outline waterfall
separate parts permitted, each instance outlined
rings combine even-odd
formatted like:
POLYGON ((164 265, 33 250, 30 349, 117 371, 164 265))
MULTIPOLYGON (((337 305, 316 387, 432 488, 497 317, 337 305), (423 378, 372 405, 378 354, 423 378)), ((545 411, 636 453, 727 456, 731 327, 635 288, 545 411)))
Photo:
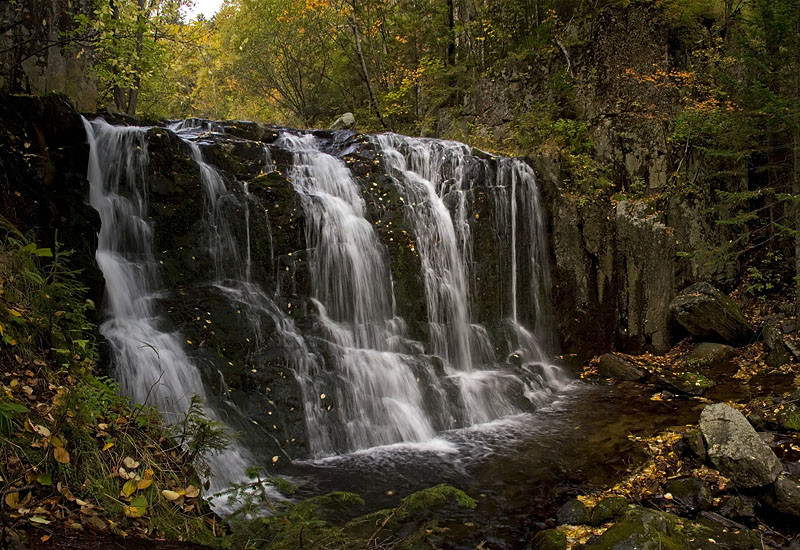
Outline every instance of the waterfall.
POLYGON ((303 373, 301 377, 305 393, 307 421, 310 425, 325 426, 327 412, 335 407, 344 440, 336 442, 333 435, 312 443, 313 452, 318 455, 337 450, 356 449, 400 441, 418 441, 431 438, 435 432, 425 410, 419 376, 414 372, 413 359, 393 344, 404 337, 404 324, 394 313, 390 278, 386 255, 371 224, 365 217, 365 206, 357 185, 342 161, 320 150, 318 140, 311 134, 299 136, 284 132, 276 144, 294 154, 289 178, 301 198, 306 217, 307 244, 312 251, 310 261, 313 294, 327 347, 337 372, 335 377, 326 377, 320 371, 303 373))
MULTIPOLYGON (((157 263, 153 250, 153 226, 148 220, 148 155, 147 128, 111 126, 101 119, 90 123, 83 119, 90 147, 88 171, 91 204, 99 213, 101 221, 96 258, 105 280, 105 319, 99 329, 108 341, 113 355, 114 372, 123 392, 135 402, 156 406, 168 422, 179 422, 194 396, 208 397, 198 370, 186 353, 180 335, 163 329, 164 323, 154 304, 160 289, 157 263)), ((231 482, 242 478, 249 461, 248 453, 234 441, 225 451, 208 454, 205 458, 213 473, 213 489, 222 489, 231 482)), ((207 415, 216 418, 214 410, 207 408, 207 415)))
MULTIPOLYGON (((420 299, 425 308, 427 336, 412 340, 407 321, 399 314, 394 289, 392 254, 364 198, 374 191, 348 167, 343 156, 354 147, 347 136, 278 130, 269 145, 261 143, 249 177, 226 173, 205 160, 208 145, 225 136, 225 124, 193 119, 169 125, 185 144, 197 170, 202 201, 191 241, 209 261, 190 296, 213 296, 217 307, 229 308, 242 329, 234 337, 248 342, 235 364, 222 354, 210 359, 207 349, 188 354, 183 335, 168 328, 158 301, 171 291, 162 287, 153 247, 156 228, 148 214, 148 128, 111 126, 100 120, 85 124, 91 148, 89 172, 93 205, 102 217, 97 260, 106 280, 106 317, 100 329, 111 345, 116 376, 132 400, 156 405, 169 421, 180 417, 194 394, 208 399, 207 413, 238 427, 258 423, 232 403, 222 370, 208 374, 208 366, 227 361, 231 373, 256 372, 262 363, 293 374, 305 422, 306 449, 315 458, 386 444, 428 441, 441 431, 489 421, 549 402, 565 385, 560 370, 547 361, 552 350, 547 301, 548 274, 545 235, 534 173, 523 161, 480 155, 461 143, 384 134, 366 137, 362 144, 377 153, 370 166, 382 166, 401 203, 391 205, 408 223, 411 253, 419 260, 420 299), (509 274, 498 293, 505 319, 477 320, 473 311, 477 281, 474 244, 477 216, 473 199, 481 189, 494 189, 496 235, 510 247, 497 252, 509 274), (294 219, 294 207, 279 201, 277 192, 291 192, 302 210, 304 241, 287 249, 287 219, 294 219), (204 386, 204 378, 223 388, 212 392, 204 386), (298 286, 292 265, 301 266, 298 286)), ((208 460, 216 476, 215 486, 240 478, 268 436, 274 452, 284 453, 282 440, 264 427, 248 450, 237 444, 208 460)))

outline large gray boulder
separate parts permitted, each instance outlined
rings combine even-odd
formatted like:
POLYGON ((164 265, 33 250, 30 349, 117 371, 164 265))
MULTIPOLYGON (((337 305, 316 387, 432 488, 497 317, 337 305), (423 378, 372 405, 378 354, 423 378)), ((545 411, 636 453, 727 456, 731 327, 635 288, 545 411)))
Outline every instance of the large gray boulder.
POLYGON ((355 119, 353 113, 347 112, 337 118, 335 122, 331 125, 330 130, 349 130, 354 128, 355 124, 355 119))
POLYGON ((706 406, 700 415, 700 427, 706 446, 708 457, 717 469, 741 488, 751 488, 767 486, 776 480, 782 469, 780 460, 759 436, 742 414, 730 406, 720 403, 706 406))
POLYGON ((734 345, 746 345, 754 339, 754 331, 735 303, 708 283, 696 283, 683 290, 672 302, 670 306, 670 312, 678 323, 682 326, 697 340, 705 340, 726 343, 734 345))

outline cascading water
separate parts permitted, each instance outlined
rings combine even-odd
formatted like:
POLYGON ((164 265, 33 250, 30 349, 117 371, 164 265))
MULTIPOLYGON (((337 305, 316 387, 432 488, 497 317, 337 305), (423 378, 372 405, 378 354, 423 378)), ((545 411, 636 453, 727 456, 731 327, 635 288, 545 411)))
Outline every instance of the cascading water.
MULTIPOLYGON (((472 261, 472 243, 465 198, 474 182, 474 168, 485 169, 483 162, 475 157, 467 146, 456 142, 405 137, 394 134, 381 134, 371 137, 382 154, 387 171, 401 192, 412 223, 421 259, 427 302, 430 338, 433 353, 445 358, 449 376, 457 381, 468 424, 485 422, 518 411, 509 397, 508 386, 521 381, 516 375, 503 371, 475 367, 495 363, 485 328, 472 323, 469 306, 469 272, 472 261), (444 203, 448 199, 451 209, 444 203)), ((523 327, 517 320, 517 201, 522 204, 532 229, 528 240, 532 257, 531 284, 534 292, 540 292, 540 285, 546 282, 542 253, 544 240, 533 173, 520 160, 501 159, 496 183, 506 192, 505 206, 510 204, 512 243, 512 281, 510 326, 516 341, 511 348, 519 361, 529 369, 536 362, 536 382, 526 381, 526 397, 537 404, 542 403, 553 390, 563 385, 559 369, 547 364, 545 355, 535 335, 523 327)), ((537 320, 546 310, 537 298, 538 310, 533 314, 537 320)))
MULTIPOLYGON (((105 297, 106 319, 99 329, 109 342, 113 355, 114 371, 123 391, 136 402, 156 406, 168 421, 179 421, 195 396, 208 397, 199 372, 184 350, 181 338, 177 334, 163 330, 164 321, 154 305, 159 291, 158 265, 153 252, 153 226, 148 220, 148 188, 147 177, 148 157, 147 128, 111 126, 102 120, 84 121, 90 148, 88 175, 91 191, 91 205, 100 213, 101 224, 96 255, 97 262, 104 276, 106 286, 105 297)), ((222 489, 231 482, 243 477, 249 462, 248 453, 234 442, 223 452, 209 454, 205 457, 213 473, 213 489, 222 489)), ((208 409, 208 414, 214 417, 214 411, 208 409)))
MULTIPOLYGON (((259 171, 264 180, 238 180, 206 162, 202 151, 225 133, 225 124, 192 119, 168 127, 184 141, 198 170, 202 200, 196 240, 209 260, 206 274, 195 282, 194 296, 219 296, 245 322, 248 350, 231 370, 277 364, 295 376, 301 393, 308 453, 316 458, 385 444, 428 441, 441 431, 496 419, 525 409, 525 397, 535 405, 546 404, 565 382, 557 368, 548 364, 546 249, 534 173, 520 160, 480 157, 464 144, 383 134, 367 138, 397 192, 412 235, 412 252, 418 256, 428 332, 427 342, 413 341, 395 303, 392 258, 363 199, 369 192, 341 158, 339 147, 348 137, 281 131, 263 150, 259 171), (506 262, 510 267, 510 285, 503 294, 505 320, 483 325, 475 320, 470 306, 475 278, 473 250, 474 217, 471 210, 476 186, 495 189, 498 231, 511 245, 506 262), (265 190, 277 185, 289 186, 302 207, 305 243, 287 251, 285 246, 286 218, 277 210, 278 225, 273 228, 268 207, 278 208, 280 203, 265 190), (284 296, 280 277, 270 284, 263 274, 279 272, 307 259, 308 297, 296 296, 296 286, 284 296), (253 234, 270 241, 259 257, 253 234)), ((158 303, 167 290, 160 287, 153 247, 155 227, 148 217, 147 179, 148 153, 147 128, 113 127, 98 120, 86 126, 92 149, 89 176, 92 183, 92 203, 101 214, 102 224, 97 259, 107 281, 107 319, 101 329, 112 345, 116 372, 124 388, 136 401, 154 403, 170 418, 179 417, 194 394, 212 399, 209 413, 217 418, 214 402, 244 423, 245 416, 228 397, 229 390, 206 392, 194 354, 188 355, 180 335, 166 330, 158 303)), ((225 455, 209 459, 219 484, 241 476, 248 461, 258 460, 236 445, 225 455)), ((285 456, 277 423, 263 430, 285 456)))
POLYGON ((293 153, 290 178, 295 189, 301 197, 307 220, 307 242, 312 251, 310 262, 313 298, 317 302, 322 330, 336 373, 332 378, 317 370, 299 373, 304 392, 308 425, 328 427, 327 432, 339 430, 340 434, 327 433, 320 440, 311 442, 313 452, 318 455, 338 450, 355 449, 400 441, 416 441, 432 438, 434 430, 423 405, 423 393, 412 365, 415 360, 393 344, 403 336, 403 321, 394 314, 390 277, 385 252, 379 242, 372 225, 365 217, 365 206, 357 185, 342 161, 320 150, 317 140, 312 134, 298 136, 286 132, 275 144, 293 153), (330 423, 326 418, 331 407, 335 407, 340 420, 330 423), (319 405, 327 397, 333 404, 327 407, 319 405))

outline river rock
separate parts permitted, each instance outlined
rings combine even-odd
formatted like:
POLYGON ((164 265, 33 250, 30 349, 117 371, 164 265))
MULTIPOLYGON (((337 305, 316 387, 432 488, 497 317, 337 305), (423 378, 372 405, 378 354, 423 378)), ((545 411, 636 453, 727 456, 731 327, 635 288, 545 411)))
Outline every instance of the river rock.
POLYGON ((775 481, 782 468, 780 461, 740 412, 727 405, 720 403, 706 406, 700 415, 700 428, 704 438, 709 459, 724 476, 728 477, 738 486, 742 488, 764 487, 775 481))
POLYGON ((539 532, 532 538, 530 549, 533 550, 565 550, 567 547, 567 540, 564 534, 554 529, 548 529, 539 532))
POLYGON ((598 526, 613 520, 617 520, 624 516, 628 506, 628 502, 626 498, 622 497, 610 497, 600 500, 592 510, 591 515, 591 525, 598 526))
POLYGON ((722 515, 741 523, 751 524, 755 518, 755 498, 743 495, 732 495, 723 502, 718 511, 722 515))
POLYGON ((783 337, 777 321, 769 321, 764 324, 762 331, 765 346, 768 352, 764 362, 771 367, 776 368, 781 366, 790 362, 792 358, 790 352, 785 345, 783 337))
POLYGON ((331 125, 330 130, 348 130, 352 129, 355 125, 355 119, 353 113, 347 112, 337 118, 335 122, 331 125))
POLYGON ((754 336, 754 331, 735 303, 708 283, 697 283, 685 289, 673 300, 670 306, 671 313, 677 322, 687 330, 694 338, 737 345, 744 345, 750 342, 754 336))
POLYGON ((613 525, 601 535, 592 537, 585 545, 577 547, 587 550, 642 550, 717 549, 740 550, 761 549, 760 539, 751 531, 746 529, 729 530, 718 524, 707 520, 693 522, 669 513, 652 510, 633 505, 623 520, 613 525))
POLYGON ((698 478, 690 476, 671 480, 665 485, 665 492, 670 493, 678 506, 684 511, 690 513, 708 509, 711 505, 712 501, 711 494, 705 482, 698 478))
POLYGON ((557 520, 559 524, 577 525, 588 524, 590 520, 590 513, 587 507, 577 499, 573 498, 562 505, 557 512, 557 520))
POLYGON ((635 381, 640 380, 645 377, 645 372, 635 366, 631 363, 613 354, 604 354, 599 359, 597 368, 600 376, 617 380, 628 381, 635 381))
POLYGON ((697 396, 703 395, 707 391, 714 386, 714 382, 706 376, 696 372, 683 372, 675 375, 666 375, 658 377, 658 383, 677 393, 686 395, 697 396))
POLYGON ((779 514, 796 520, 800 520, 800 481, 787 475, 780 475, 770 489, 763 496, 761 501, 773 511, 779 514))
POLYGON ((793 431, 800 432, 800 407, 799 407, 793 403, 788 403, 783 405, 782 405, 776 416, 777 423, 782 430, 787 431, 793 431))
POLYGON ((723 344, 708 342, 703 342, 696 345, 689 354, 687 360, 687 365, 691 368, 704 368, 711 367, 723 364, 732 358, 735 352, 733 347, 723 344))

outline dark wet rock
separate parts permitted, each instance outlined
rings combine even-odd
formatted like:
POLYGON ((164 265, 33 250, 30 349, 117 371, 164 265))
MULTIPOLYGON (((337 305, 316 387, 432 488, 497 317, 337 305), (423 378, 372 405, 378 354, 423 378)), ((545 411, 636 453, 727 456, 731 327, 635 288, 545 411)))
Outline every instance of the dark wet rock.
POLYGON ((711 367, 723 364, 730 360, 734 354, 734 348, 724 344, 704 342, 696 345, 689 354, 687 360, 687 366, 690 368, 704 368, 711 367))
POLYGON ((745 523, 749 524, 753 522, 755 518, 755 503, 753 498, 745 495, 731 495, 723 502, 718 511, 721 515, 741 523, 745 523))
POLYGON ((536 534, 531 541, 530 550, 565 550, 567 547, 567 540, 564 534, 554 529, 547 529, 536 534))
POLYGON ((580 525, 589 523, 591 518, 589 510, 584 504, 577 499, 571 499, 562 505, 558 510, 556 516, 559 524, 580 525))
POLYGON ((702 480, 695 477, 684 477, 671 480, 665 485, 665 492, 670 493, 682 512, 693 513, 710 508, 712 501, 711 494, 706 483, 702 480))
POLYGON ((597 368, 600 376, 617 380, 630 381, 635 381, 640 380, 645 377, 645 372, 638 368, 628 361, 613 354, 604 354, 599 359, 597 368))
POLYGON ((702 462, 706 461, 707 455, 702 434, 699 429, 692 429, 684 434, 684 441, 690 453, 702 462))
POLYGON ((800 520, 800 480, 786 475, 780 475, 772 486, 764 494, 761 498, 761 502, 767 506, 772 511, 786 518, 790 518, 795 521, 800 520))
POLYGON ((792 356, 795 361, 800 361, 800 345, 796 342, 787 339, 784 343, 787 349, 792 356))
POLYGON ((784 320, 780 325, 781 332, 784 334, 789 334, 794 333, 797 329, 797 322, 789 320, 784 320))
POLYGON ((685 289, 673 300, 670 306, 670 310, 675 320, 689 332, 695 339, 699 339, 736 345, 744 345, 750 342, 754 337, 753 329, 744 317, 735 303, 708 283, 697 283, 685 289))
POLYGON ((776 320, 765 322, 762 331, 765 347, 768 352, 765 359, 766 364, 771 367, 776 368, 788 363, 792 360, 791 354, 785 345, 783 336, 776 320))
POLYGON ((625 514, 628 507, 628 502, 626 498, 622 497, 609 497, 603 499, 598 502, 591 512, 591 525, 596 526, 622 518, 625 514))
POLYGON ((776 479, 782 468, 780 461, 770 448, 766 445, 741 413, 729 406, 721 403, 704 407, 700 419, 700 428, 704 438, 709 459, 724 476, 728 477, 738 486, 744 488, 762 487, 770 484, 776 479))
POLYGON ((708 520, 690 521, 669 513, 632 506, 623 520, 613 525, 600 536, 595 536, 584 545, 579 547, 588 550, 681 550, 690 548, 694 550, 701 549, 755 550, 761 548, 760 539, 750 530, 730 530, 717 523, 708 520))

